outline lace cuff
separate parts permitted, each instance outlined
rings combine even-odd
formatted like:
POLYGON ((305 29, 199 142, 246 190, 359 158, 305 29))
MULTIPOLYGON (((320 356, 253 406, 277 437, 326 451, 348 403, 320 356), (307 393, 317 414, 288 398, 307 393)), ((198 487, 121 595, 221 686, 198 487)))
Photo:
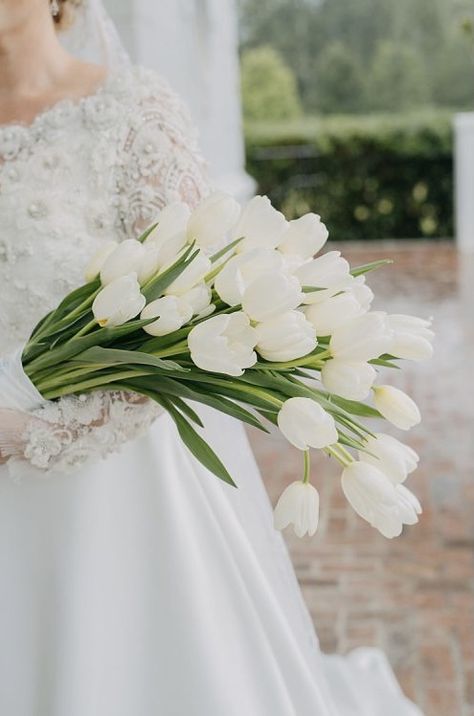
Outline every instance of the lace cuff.
POLYGON ((144 434, 162 410, 157 404, 130 393, 97 391, 93 393, 66 397, 55 402, 51 402, 30 413, 30 417, 21 436, 21 456, 14 457, 8 462, 11 477, 15 480, 21 479, 21 463, 27 462, 44 476, 52 472, 66 473, 91 461, 103 458, 112 453, 119 451, 123 444, 144 434))

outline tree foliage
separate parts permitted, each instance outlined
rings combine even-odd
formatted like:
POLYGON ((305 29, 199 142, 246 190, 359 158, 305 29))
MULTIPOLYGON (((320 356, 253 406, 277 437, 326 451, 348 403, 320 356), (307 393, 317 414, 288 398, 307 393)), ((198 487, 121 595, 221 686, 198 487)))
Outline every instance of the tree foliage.
POLYGON ((315 112, 369 110, 375 106, 390 110, 398 106, 418 106, 440 104, 456 109, 471 108, 474 103, 474 45, 473 34, 474 12, 472 0, 311 0, 240 0, 242 48, 247 49, 270 44, 278 51, 295 74, 305 110, 315 112), (337 87, 332 86, 339 76, 344 78, 337 87), (350 86, 356 97, 348 97, 350 86))
POLYGON ((280 54, 271 46, 247 50, 243 53, 241 67, 241 79, 244 117, 249 120, 280 119, 290 119, 300 116, 302 112, 302 108, 295 76, 285 63, 280 54))

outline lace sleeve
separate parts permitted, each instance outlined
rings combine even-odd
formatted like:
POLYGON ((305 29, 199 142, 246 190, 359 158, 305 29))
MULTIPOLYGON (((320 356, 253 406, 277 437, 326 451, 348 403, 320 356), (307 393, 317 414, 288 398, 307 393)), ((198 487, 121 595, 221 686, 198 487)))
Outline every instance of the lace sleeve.
MULTIPOLYGON (((178 200, 186 202, 193 208, 208 191, 204 162, 197 148, 196 133, 181 101, 155 74, 142 70, 136 84, 136 96, 130 97, 130 109, 119 159, 118 191, 120 232, 124 238, 136 237, 158 217, 160 211, 166 204, 178 200)), ((46 405, 36 411, 25 432, 22 458, 42 471, 67 471, 91 459, 105 456, 119 449, 123 443, 136 437, 148 428, 161 410, 156 404, 133 394, 96 392, 88 395, 67 397, 46 405)))

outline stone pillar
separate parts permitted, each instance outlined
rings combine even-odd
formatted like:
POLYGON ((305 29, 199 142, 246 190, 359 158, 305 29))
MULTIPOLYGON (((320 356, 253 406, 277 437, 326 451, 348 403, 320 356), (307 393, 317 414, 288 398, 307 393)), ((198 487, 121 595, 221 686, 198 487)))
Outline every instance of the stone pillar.
POLYGON ((148 0, 106 0, 106 4, 134 61, 157 70, 166 78, 185 100, 200 131, 203 152, 210 164, 211 178, 216 185, 242 199, 250 198, 254 189, 254 181, 245 173, 240 99, 238 53, 237 14, 235 0, 160 0, 152 3, 148 0))
POLYGON ((474 252, 474 113, 462 113, 455 116, 455 175, 456 231, 459 249, 465 252, 474 252))

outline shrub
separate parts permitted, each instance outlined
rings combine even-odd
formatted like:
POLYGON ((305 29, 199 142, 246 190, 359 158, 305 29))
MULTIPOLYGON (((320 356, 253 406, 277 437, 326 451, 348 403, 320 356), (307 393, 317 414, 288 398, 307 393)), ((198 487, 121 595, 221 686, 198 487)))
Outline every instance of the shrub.
POLYGON ((295 76, 276 50, 268 46, 245 51, 242 56, 241 69, 241 81, 244 118, 251 120, 263 120, 268 118, 279 119, 288 119, 299 117, 302 112, 295 76))
POLYGON ((355 116, 349 117, 307 118, 294 122, 252 123, 246 125, 247 162, 248 170, 257 180, 260 192, 268 195, 289 217, 296 217, 308 211, 315 211, 323 217, 335 239, 356 239, 450 237, 453 233, 453 182, 451 117, 449 113, 424 113, 418 114, 355 116))

